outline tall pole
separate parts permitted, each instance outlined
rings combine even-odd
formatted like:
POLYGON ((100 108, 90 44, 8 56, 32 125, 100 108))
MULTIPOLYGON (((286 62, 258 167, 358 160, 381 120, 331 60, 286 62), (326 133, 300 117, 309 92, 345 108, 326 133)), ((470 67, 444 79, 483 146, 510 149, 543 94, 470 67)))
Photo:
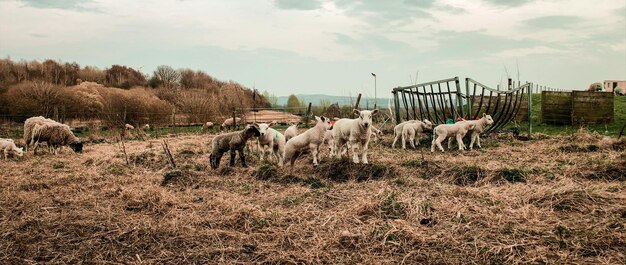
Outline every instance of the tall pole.
POLYGON ((375 97, 374 108, 377 109, 377 78, 376 74, 372 73, 370 74, 374 77, 375 83, 375 97))

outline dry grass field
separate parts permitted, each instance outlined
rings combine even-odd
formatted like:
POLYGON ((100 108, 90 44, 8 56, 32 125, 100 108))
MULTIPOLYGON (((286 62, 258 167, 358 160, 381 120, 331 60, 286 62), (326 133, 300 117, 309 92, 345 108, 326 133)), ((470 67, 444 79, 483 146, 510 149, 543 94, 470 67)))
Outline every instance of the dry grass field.
POLYGON ((301 158, 294 169, 277 169, 270 165, 262 165, 251 155, 249 168, 229 168, 226 154, 218 171, 207 170, 210 135, 188 135, 166 138, 178 167, 172 171, 165 158, 160 139, 125 142, 130 166, 126 164, 120 145, 114 142, 86 145, 85 153, 77 155, 66 148, 58 155, 29 155, 18 161, 1 161, 0 184, 0 264, 58 263, 109 263, 140 264, 166 263, 205 264, 225 263, 318 264, 322 263, 343 264, 504 264, 519 263, 626 264, 626 143, 604 140, 600 136, 580 132, 571 136, 537 136, 531 141, 519 141, 503 135, 483 139, 483 149, 463 152, 430 153, 422 143, 422 151, 390 149, 390 135, 381 142, 371 144, 370 165, 358 165, 326 158, 326 149, 320 167, 314 169, 307 154, 301 158))

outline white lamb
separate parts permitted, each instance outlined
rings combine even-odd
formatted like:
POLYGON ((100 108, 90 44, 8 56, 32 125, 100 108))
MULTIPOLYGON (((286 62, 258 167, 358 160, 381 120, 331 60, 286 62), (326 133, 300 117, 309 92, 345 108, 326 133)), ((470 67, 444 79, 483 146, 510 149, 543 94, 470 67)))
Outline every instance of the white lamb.
POLYGON ((4 160, 7 160, 9 155, 10 154, 14 156, 21 157, 23 156, 23 149, 17 147, 12 139, 0 139, 0 155, 4 155, 4 160))
POLYGON ((402 135, 403 129, 406 124, 420 122, 417 120, 410 120, 397 124, 394 128, 394 140, 391 147, 394 148, 397 141, 401 139, 402 135))
POLYGON ((284 136, 278 131, 270 127, 275 124, 273 122, 269 124, 264 123, 258 124, 252 124, 259 130, 260 134, 258 138, 260 156, 260 160, 263 161, 264 159, 264 154, 268 151, 268 161, 273 154, 278 162, 278 164, 281 168, 283 165, 283 156, 284 154, 286 141, 284 136))
POLYGON ((284 159, 289 162, 292 168, 295 161, 301 152, 308 147, 313 157, 313 162, 314 166, 318 166, 318 153, 319 147, 322 143, 326 130, 332 130, 333 126, 329 118, 315 116, 316 123, 315 126, 309 129, 303 133, 292 138, 286 142, 284 159))
POLYGON ((405 124, 402 131, 402 148, 406 150, 406 141, 408 140, 412 148, 415 149, 415 141, 416 135, 420 136, 417 141, 417 145, 419 145, 419 139, 424 132, 428 130, 428 131, 432 130, 432 123, 428 120, 425 119, 424 121, 418 121, 411 123, 405 124))
POLYGON ((228 127, 230 130, 232 127, 236 127, 240 125, 241 123, 241 118, 237 117, 236 116, 234 121, 233 118, 229 118, 224 121, 221 125, 222 128, 228 127))
POLYGON ((127 124, 125 124, 125 129, 127 130, 131 130, 135 129, 133 125, 127 124))
POLYGON ((381 138, 383 134, 382 130, 381 130, 377 128, 372 125, 371 132, 371 136, 375 137, 373 139, 374 142, 377 142, 379 138, 379 135, 381 138))
POLYGON ((290 126, 285 130, 284 134, 286 141, 288 141, 292 138, 298 135, 298 125, 297 123, 290 126))
MULTIPOLYGON (((435 152, 435 145, 443 152, 445 152, 441 144, 446 138, 451 137, 456 137, 457 142, 459 146, 459 150, 464 150, 465 146, 463 143, 462 139, 468 131, 474 129, 475 124, 467 123, 460 123, 456 124, 443 124, 436 126, 433 130, 433 138, 431 146, 431 152, 435 152)), ((449 139, 449 149, 451 145, 450 142, 454 139, 449 139)))
POLYGON ((371 111, 366 110, 360 111, 354 108, 353 112, 360 116, 355 119, 341 119, 335 122, 333 132, 334 132, 333 136, 337 158, 341 158, 342 152, 339 150, 347 143, 353 154, 353 162, 357 163, 361 162, 365 164, 368 164, 367 155, 368 147, 371 135, 372 121, 372 116, 378 112, 377 108, 371 111), (360 149, 361 160, 360 162, 356 149, 360 149))
POLYGON ((329 157, 331 157, 335 155, 334 148, 333 131, 334 130, 327 130, 324 134, 324 136, 322 144, 327 144, 329 148, 329 157))
MULTIPOLYGON (((469 123, 474 125, 474 127, 471 131, 470 151, 471 149, 472 151, 474 143, 476 143, 479 148, 482 148, 480 144, 480 134, 485 130, 487 126, 493 124, 494 122, 491 116, 484 113, 481 119, 477 120, 466 120, 457 122, 457 124, 462 123, 469 123)), ((449 146, 450 148, 450 143, 449 146)))

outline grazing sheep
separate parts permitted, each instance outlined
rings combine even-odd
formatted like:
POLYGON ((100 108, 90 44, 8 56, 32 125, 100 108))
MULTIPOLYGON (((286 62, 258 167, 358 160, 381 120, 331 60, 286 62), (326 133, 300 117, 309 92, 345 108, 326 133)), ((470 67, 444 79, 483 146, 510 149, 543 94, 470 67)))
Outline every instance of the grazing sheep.
POLYGON ((0 139, 0 155, 4 155, 4 160, 7 160, 10 153, 13 156, 22 157, 24 152, 22 148, 18 148, 15 144, 15 142, 11 139, 0 139))
POLYGON ((383 134, 382 130, 381 130, 377 128, 372 125, 371 133, 372 134, 370 135, 374 137, 373 141, 376 142, 378 141, 379 135, 381 138, 383 134))
MULTIPOLYGON (((475 124, 469 123, 459 123, 455 124, 443 124, 439 125, 433 129, 433 138, 431 146, 431 152, 435 152, 435 145, 444 153, 444 150, 441 144, 446 138, 451 137, 456 137, 457 142, 459 146, 459 150, 464 150, 465 146, 463 143, 462 139, 468 131, 474 129, 475 124)), ((449 144, 452 140, 454 139, 449 139, 449 144)))
POLYGON ((83 149, 83 145, 77 137, 72 133, 70 129, 67 125, 55 122, 50 122, 39 125, 35 125, 33 129, 31 142, 34 142, 34 148, 33 152, 36 153, 39 143, 43 142, 47 142, 52 151, 56 155, 57 153, 57 148, 68 145, 72 148, 74 152, 81 153, 83 149))
POLYGON ((241 121, 242 119, 238 117, 235 117, 235 119, 233 122, 233 118, 229 118, 225 120, 224 121, 221 125, 222 128, 228 127, 229 131, 232 127, 236 127, 241 124, 241 121))
POLYGON ((126 125, 124 126, 126 130, 131 130, 135 129, 133 125, 128 124, 124 124, 126 125))
POLYGON ((145 124, 143 127, 144 132, 145 131, 149 131, 150 129, 150 125, 149 124, 145 124))
POLYGON ((290 126, 285 130, 284 134, 286 141, 290 141, 288 140, 298 135, 298 123, 295 123, 290 126))
POLYGON ((209 130, 209 129, 213 127, 214 124, 211 122, 206 122, 206 123, 202 125, 202 131, 205 132, 209 130))
MULTIPOLYGON (((491 116, 484 113, 481 119, 477 120, 470 120, 460 121, 455 124, 464 123, 469 123, 474 125, 474 127, 471 131, 471 133, 470 150, 474 149, 473 148, 474 143, 476 143, 479 148, 482 148, 480 144, 480 134, 485 130, 487 126, 493 124, 494 122, 491 116)), ((451 146, 451 140, 449 143, 449 149, 451 146)))
POLYGON ((596 82, 591 84, 590 84, 587 90, 589 92, 601 92, 603 88, 603 87, 602 83, 596 82))
POLYGON ((28 148, 32 142, 33 145, 35 143, 33 142, 32 141, 32 133, 36 125, 41 125, 47 123, 56 123, 56 121, 42 117, 43 116, 38 116, 36 117, 32 117, 27 119, 24 124, 24 129, 23 138, 25 145, 25 152, 28 152, 28 148))
POLYGON ((391 147, 394 148, 397 141, 401 139, 404 126, 410 123, 415 123, 420 121, 417 120, 410 120, 397 124, 394 128, 394 140, 391 147))
POLYGON ((378 113, 378 108, 371 111, 366 110, 360 111, 357 108, 352 111, 360 117, 353 119, 340 119, 335 122, 333 133, 334 131, 333 137, 335 144, 335 150, 337 150, 337 158, 341 158, 342 152, 338 151, 347 143, 353 154, 353 162, 357 163, 361 162, 365 164, 368 164, 367 156, 367 152, 371 134, 372 122, 372 116, 378 113), (361 161, 360 161, 357 153, 355 149, 360 149, 361 161))
MULTIPOLYGON (((429 120, 425 119, 424 121, 418 121, 411 123, 405 124, 402 131, 402 149, 406 149, 406 140, 408 140, 412 148, 415 149, 415 136, 423 134, 427 129, 428 131, 432 130, 432 124, 429 120)), ((419 145, 419 138, 416 144, 419 145)))
POLYGON ((260 160, 263 161, 264 159, 264 155, 267 151, 269 152, 268 157, 275 156, 278 162, 278 165, 282 167, 283 165, 283 158, 286 141, 284 136, 280 132, 270 127, 276 124, 273 122, 269 124, 264 123, 258 124, 252 124, 259 130, 260 134, 258 139, 260 155, 260 160))
POLYGON ((333 126, 329 118, 315 116, 316 123, 315 126, 309 129, 303 133, 292 138, 286 143, 285 150, 284 159, 290 163, 291 167, 293 167, 295 161, 303 150, 308 147, 310 150, 313 157, 313 165, 318 166, 318 150, 323 141, 324 135, 327 130, 332 130, 333 126))
POLYGON ((243 167, 247 167, 243 151, 246 144, 250 138, 259 136, 260 134, 258 129, 253 126, 247 125, 244 130, 227 133, 216 136, 212 140, 212 147, 209 160, 210 160, 210 165, 212 169, 218 169, 221 158, 225 152, 230 151, 231 156, 230 159, 230 165, 231 167, 235 165, 236 152, 238 152, 243 167))

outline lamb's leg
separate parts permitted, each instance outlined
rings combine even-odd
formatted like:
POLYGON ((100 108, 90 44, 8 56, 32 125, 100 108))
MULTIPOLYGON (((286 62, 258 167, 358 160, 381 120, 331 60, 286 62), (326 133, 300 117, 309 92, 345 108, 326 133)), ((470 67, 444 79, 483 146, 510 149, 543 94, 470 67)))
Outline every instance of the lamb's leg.
POLYGON ((453 144, 454 139, 450 137, 449 139, 448 137, 448 149, 451 149, 453 144))
POLYGON ((414 149, 416 149, 415 142, 415 135, 409 135, 409 139, 411 147, 414 149))
POLYGON ((230 156, 231 154, 230 161, 230 166, 233 167, 235 166, 236 154, 236 150, 234 149, 230 149, 230 156))
POLYGON ((3 149, 4 156, 4 160, 8 160, 8 151, 6 148, 4 151, 3 149))
POLYGON ((478 132, 476 135, 476 143, 478 147, 478 148, 482 148, 480 142, 480 135, 478 132))
POLYGON ((265 148, 264 144, 263 146, 259 145, 258 147, 259 153, 259 161, 264 161, 265 148))
POLYGON ((433 140, 431 142, 431 153, 433 153, 435 149, 436 141, 436 139, 433 135, 433 140))
POLYGON ((406 149, 406 136, 403 132, 402 134, 401 141, 402 145, 402 149, 406 149))
POLYGON ((345 144, 345 140, 341 139, 336 139, 335 142, 335 148, 333 148, 337 151, 336 153, 336 157, 337 159, 341 159, 343 151, 343 145, 345 144))
POLYGON ((285 153, 281 152, 280 148, 277 150, 275 150, 275 155, 277 159, 279 167, 283 167, 284 159, 284 154, 285 153))
POLYGON ((245 160, 245 158, 244 149, 242 148, 238 150, 239 156, 241 161, 242 167, 247 167, 245 160))
POLYGON ((368 164, 367 154, 369 141, 366 141, 364 145, 362 145, 361 156, 361 162, 364 164, 368 164))
POLYGON ((358 142, 354 139, 350 139, 350 142, 353 155, 353 162, 358 164, 359 162, 358 154, 357 153, 356 149, 360 149, 360 143, 358 142))
POLYGON ((398 134, 395 134, 394 136, 394 140, 391 147, 394 148, 395 148, 395 145, 397 141, 400 137, 402 135, 398 134))
POLYGON ((440 150, 442 152, 444 152, 444 150, 441 144, 447 137, 448 136, 443 135, 439 135, 435 141, 435 142, 437 146, 440 150))
POLYGON ((318 146, 314 144, 310 144, 309 146, 311 154, 312 154, 313 158, 313 164, 315 167, 318 166, 318 146))
POLYGON ((471 135, 470 148, 469 146, 470 150, 473 150, 473 146, 476 140, 478 134, 474 132, 471 135))
MULTIPOLYGON (((459 147, 459 150, 462 151, 466 149, 464 144, 463 142, 463 138, 462 134, 457 134, 456 136, 456 140, 459 147)), ((451 138, 450 140, 452 140, 451 138)))

